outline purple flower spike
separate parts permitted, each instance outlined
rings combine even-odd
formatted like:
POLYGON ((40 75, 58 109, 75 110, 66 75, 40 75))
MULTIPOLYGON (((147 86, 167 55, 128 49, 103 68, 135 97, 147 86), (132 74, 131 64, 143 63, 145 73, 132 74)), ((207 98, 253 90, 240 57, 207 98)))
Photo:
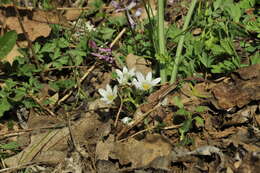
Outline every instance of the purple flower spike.
POLYGON ((110 63, 113 63, 113 58, 111 56, 103 55, 96 53, 91 53, 91 55, 95 56, 102 60, 104 60, 110 63))
POLYGON ((111 1, 110 5, 117 9, 120 8, 120 4, 117 2, 113 0, 114 1, 111 1))
POLYGON ((102 52, 110 53, 112 51, 111 48, 98 48, 99 51, 102 52))
POLYGON ((90 40, 88 44, 90 48, 95 49, 97 49, 98 48, 96 44, 93 40, 90 40))

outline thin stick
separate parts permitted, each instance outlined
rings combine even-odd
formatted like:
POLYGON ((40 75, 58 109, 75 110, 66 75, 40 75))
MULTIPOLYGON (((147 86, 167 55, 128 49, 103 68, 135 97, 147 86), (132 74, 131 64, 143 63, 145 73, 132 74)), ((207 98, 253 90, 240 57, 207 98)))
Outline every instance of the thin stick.
MULTIPOLYGON (((134 134, 124 139, 118 141, 120 142, 124 141, 130 138, 132 138, 138 135, 147 131, 149 131, 154 129, 158 126, 152 126, 152 127, 145 129, 142 130, 137 132, 134 134)), ((174 129, 178 128, 182 126, 182 124, 178 125, 174 125, 162 128, 161 130, 167 130, 174 129)))
MULTIPOLYGON (((28 43, 28 47, 31 51, 32 54, 31 57, 38 68, 39 66, 40 68, 40 64, 37 58, 36 59, 36 55, 33 49, 32 41, 31 41, 27 32, 26 31, 22 22, 22 19, 18 10, 16 6, 16 5, 13 5, 18 18, 18 21, 21 28, 26 39, 28 43)), ((13 3, 14 4, 14 0, 13 3)))
POLYGON ((123 28, 122 30, 112 42, 109 47, 112 48, 114 45, 122 36, 126 31, 126 28, 123 28))
MULTIPOLYGON (((95 64, 91 66, 88 70, 80 80, 80 83, 82 83, 92 70, 95 68, 96 64, 95 62, 95 64)), ((70 92, 63 97, 58 101, 57 105, 59 105, 63 102, 70 97, 73 92, 72 89, 70 92)), ((74 88, 78 87, 77 86, 77 85, 78 84, 74 85, 74 88)))
POLYGON ((122 110, 123 104, 122 98, 119 94, 120 100, 120 106, 117 113, 116 118, 114 125, 115 128, 117 125, 120 114, 121 110, 122 110))
POLYGON ((54 113, 48 108, 43 105, 42 104, 40 100, 34 96, 30 94, 29 93, 29 97, 33 99, 41 108, 47 112, 52 116, 55 116, 55 113, 54 113))
POLYGON ((0 173, 5 172, 14 172, 16 170, 22 169, 27 167, 31 165, 34 165, 36 163, 34 162, 30 162, 23 164, 15 166, 16 167, 5 168, 0 170, 0 173))
POLYGON ((134 123, 132 125, 128 126, 121 130, 117 137, 118 140, 123 134, 124 134, 137 125, 152 112, 157 109, 160 105, 160 103, 155 106, 155 107, 148 111, 142 114, 140 118, 136 119, 134 123))

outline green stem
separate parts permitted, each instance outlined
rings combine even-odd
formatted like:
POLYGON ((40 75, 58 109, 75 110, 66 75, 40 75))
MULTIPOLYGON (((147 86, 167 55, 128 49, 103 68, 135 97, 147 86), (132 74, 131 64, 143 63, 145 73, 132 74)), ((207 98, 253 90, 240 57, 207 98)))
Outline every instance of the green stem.
MULTIPOLYGON (((182 60, 182 56, 181 55, 183 47, 184 39, 184 35, 182 35, 179 40, 177 48, 176 53, 175 61, 172 73, 170 83, 174 83, 176 81, 177 75, 178 67, 182 60)), ((197 0, 192 0, 188 13, 185 19, 184 26, 183 24, 183 29, 181 30, 185 31, 188 27, 188 25, 189 23, 193 12, 196 4, 197 2, 197 0)))
MULTIPOLYGON (((159 55, 157 56, 166 56, 165 40, 164 29, 164 0, 157 0, 158 4, 158 39, 159 55)), ((160 71, 161 83, 167 82, 166 81, 166 71, 165 67, 164 62, 160 62, 160 71)))

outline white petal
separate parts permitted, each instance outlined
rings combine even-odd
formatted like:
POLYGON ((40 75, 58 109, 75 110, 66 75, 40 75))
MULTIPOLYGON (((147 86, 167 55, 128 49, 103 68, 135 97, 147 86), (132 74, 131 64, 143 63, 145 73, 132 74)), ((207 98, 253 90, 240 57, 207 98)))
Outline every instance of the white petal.
POLYGON ((153 86, 157 85, 161 80, 161 78, 157 78, 153 80, 152 83, 153 86))
POLYGON ((108 83, 106 86, 107 93, 112 93, 112 89, 110 85, 108 83))
POLYGON ((103 100, 107 103, 105 104, 110 104, 114 102, 108 99, 107 100, 103 100))
POLYGON ((140 85, 138 81, 135 79, 132 81, 132 83, 138 90, 140 86, 140 85))
POLYGON ((136 76, 139 82, 140 81, 144 81, 145 79, 142 73, 138 72, 137 71, 136 76))
POLYGON ((129 124, 132 120, 133 119, 129 117, 125 117, 122 119, 120 120, 125 124, 129 124))
POLYGON ((146 76, 146 80, 148 81, 152 81, 152 72, 148 72, 146 76))
POLYGON ((123 73, 128 73, 128 70, 124 65, 123 69, 123 73))
POLYGON ((123 73, 118 69, 115 70, 118 77, 123 77, 123 73))
POLYGON ((118 81, 121 85, 123 82, 123 78, 121 77, 116 79, 118 80, 118 81))
POLYGON ((98 92, 99 92, 101 96, 106 97, 107 93, 104 89, 99 89, 98 92))
POLYGON ((129 72, 129 74, 131 77, 135 75, 135 68, 132 68, 129 72))
POLYGON ((116 96, 117 96, 117 92, 118 88, 117 86, 114 86, 113 91, 113 95, 116 96))

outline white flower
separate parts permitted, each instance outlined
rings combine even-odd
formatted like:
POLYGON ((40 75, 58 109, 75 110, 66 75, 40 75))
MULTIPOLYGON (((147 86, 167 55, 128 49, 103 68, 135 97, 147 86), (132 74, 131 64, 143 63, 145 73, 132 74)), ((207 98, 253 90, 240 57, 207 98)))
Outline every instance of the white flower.
POLYGON ((98 90, 101 96, 103 97, 100 99, 108 104, 114 103, 113 102, 114 100, 117 96, 117 86, 114 87, 112 91, 112 89, 111 86, 107 84, 106 86, 106 90, 104 89, 100 89, 98 90))
POLYGON ((129 124, 132 120, 133 119, 129 117, 125 117, 122 119, 120 120, 125 124, 129 124))
POLYGON ((86 29, 90 32, 97 30, 96 29, 94 25, 92 25, 88 20, 85 24, 86 29))
POLYGON ((129 70, 125 67, 123 67, 123 71, 121 71, 118 69, 116 69, 117 79, 120 84, 129 84, 129 82, 128 82, 135 74, 135 69, 132 69, 128 71, 129 70))
POLYGON ((149 72, 148 73, 145 78, 142 73, 138 72, 136 74, 137 80, 135 79, 134 78, 133 83, 137 89, 143 90, 146 91, 150 89, 152 87, 158 84, 159 83, 161 79, 159 78, 157 78, 153 80, 152 78, 152 74, 153 73, 149 72))

